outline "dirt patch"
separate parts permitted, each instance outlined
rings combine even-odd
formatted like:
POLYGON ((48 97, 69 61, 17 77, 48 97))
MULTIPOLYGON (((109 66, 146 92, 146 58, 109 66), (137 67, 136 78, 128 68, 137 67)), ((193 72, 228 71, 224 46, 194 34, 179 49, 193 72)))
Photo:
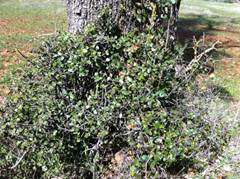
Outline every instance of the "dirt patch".
POLYGON ((234 33, 239 34, 240 32, 240 30, 238 29, 234 29, 227 27, 215 27, 211 29, 213 30, 211 31, 225 32, 234 33))
POLYGON ((195 25, 190 27, 184 28, 186 27, 180 27, 177 33, 178 37, 179 40, 183 42, 187 40, 191 40, 194 38, 199 39, 204 37, 207 43, 208 42, 213 42, 218 41, 222 42, 222 48, 240 48, 240 30, 236 28, 237 29, 235 29, 228 27, 217 27, 219 26, 214 27, 210 27, 207 25, 203 25, 199 24, 201 25, 195 25))
POLYGON ((113 179, 126 178, 130 176, 129 172, 128 171, 130 165, 133 161, 133 157, 132 152, 130 152, 120 151, 115 154, 113 159, 111 160, 111 164, 109 165, 109 169, 103 174, 102 178, 105 179, 113 179))
POLYGON ((9 56, 11 54, 9 50, 8 49, 4 49, 0 52, 0 56, 3 58, 9 56))
POLYGON ((17 53, 16 50, 12 50, 4 49, 1 51, 0 52, 1 62, 2 66, 0 70, 0 79, 6 74, 7 74, 8 71, 10 66, 15 64, 19 64, 23 59, 23 57, 19 56, 21 55, 17 53))
POLYGON ((240 48, 229 48, 225 49, 225 52, 230 58, 235 59, 239 59, 240 57, 240 48))
POLYGON ((232 77, 237 78, 235 77, 240 77, 240 59, 232 59, 226 58, 228 59, 223 59, 220 61, 219 61, 217 65, 222 67, 219 67, 222 69, 218 70, 218 75, 223 76, 221 77, 226 77, 230 78, 232 77))
POLYGON ((225 48, 240 48, 240 40, 236 39, 237 38, 232 38, 225 36, 224 38, 224 36, 208 35, 205 37, 206 41, 211 42, 213 42, 220 41, 221 43, 222 44, 218 47, 225 48))
MULTIPOLYGON (((207 34, 203 32, 195 32, 185 29, 180 29, 178 32, 178 39, 181 41, 185 41, 186 39, 191 40, 194 38, 198 39, 203 38, 207 41, 205 42, 214 42, 219 41, 223 44, 220 45, 221 48, 240 48, 240 38, 238 38, 239 34, 231 35, 231 33, 227 35, 222 36, 218 35, 207 34)), ((230 32, 225 32, 228 33, 230 32)))
POLYGON ((2 27, 7 26, 8 22, 7 20, 3 19, 0 18, 0 27, 2 27))

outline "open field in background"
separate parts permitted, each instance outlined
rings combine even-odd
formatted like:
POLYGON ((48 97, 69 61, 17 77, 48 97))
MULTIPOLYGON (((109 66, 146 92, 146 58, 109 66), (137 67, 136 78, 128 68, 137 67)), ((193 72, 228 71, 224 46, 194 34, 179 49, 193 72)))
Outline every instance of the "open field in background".
MULTIPOLYGON (((213 42, 218 41, 222 42, 221 46, 213 57, 215 69, 208 81, 210 85, 217 85, 227 97, 229 97, 236 102, 232 102, 231 113, 235 115, 234 119, 238 120, 240 107, 239 103, 240 95, 240 3, 227 3, 199 0, 183 0, 183 2, 180 13, 179 30, 179 36, 180 40, 185 41, 193 39, 194 36, 198 38, 204 37, 206 42, 212 43, 213 42)), ((222 156, 220 156, 215 163, 207 168, 204 174, 207 174, 215 178, 222 176, 232 179, 240 178, 240 137, 239 122, 237 122, 236 130, 233 133, 233 137, 229 145, 225 150, 222 156)))
POLYGON ((215 2, 200 0, 184 0, 181 9, 180 20, 179 24, 180 28, 179 33, 180 38, 185 40, 194 38, 192 36, 200 37, 204 35, 207 42, 213 42, 219 40, 222 44, 222 48, 219 48, 217 56, 215 59, 215 71, 212 80, 215 83, 223 87, 235 98, 240 98, 240 3, 227 3, 215 2))
POLYGON ((0 88, 0 96, 5 95, 9 92, 4 88, 2 84, 8 80, 8 76, 5 75, 9 68, 14 67, 15 69, 17 64, 23 59, 18 52, 18 50, 27 56, 28 56, 32 48, 41 42, 47 35, 55 32, 59 30, 66 30, 66 18, 65 5, 62 0, 43 0, 39 1, 33 0, 0 0, 0 75, 2 88, 0 88))

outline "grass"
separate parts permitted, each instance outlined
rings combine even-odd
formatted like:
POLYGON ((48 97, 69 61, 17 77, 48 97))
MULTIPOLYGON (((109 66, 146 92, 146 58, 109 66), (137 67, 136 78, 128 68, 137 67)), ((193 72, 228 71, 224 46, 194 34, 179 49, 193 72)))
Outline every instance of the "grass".
POLYGON ((199 0, 185 0, 182 5, 181 10, 179 26, 180 26, 180 34, 181 38, 185 40, 186 38, 191 39, 194 35, 198 38, 205 35, 207 40, 211 42, 219 40, 223 43, 223 48, 220 48, 213 58, 215 59, 215 78, 212 79, 212 82, 225 88, 229 92, 232 97, 236 99, 240 99, 240 44, 240 3, 229 3, 209 1, 199 0))
POLYGON ((41 1, 27 0, 19 1, 15 0, 11 0, 5 1, 1 0, 0 3, 0 50, 4 48, 13 48, 21 46, 25 46, 25 43, 37 37, 42 34, 56 32, 54 31, 59 30, 66 29, 66 19, 65 6, 63 1, 59 0, 50 0, 52 1, 45 0, 41 1))
MULTIPOLYGON (((43 0, 39 1, 33 0, 0 0, 0 60, 1 58, 0 65, 0 83, 3 84, 7 82, 9 78, 8 69, 13 68, 17 68, 20 62, 24 60, 18 53, 16 49, 20 50, 22 52, 27 55, 31 55, 30 54, 31 49, 39 45, 44 39, 48 37, 47 34, 55 33, 56 31, 65 30, 67 25, 66 15, 66 11, 65 2, 62 0, 43 0)), ((0 89, 0 96, 5 94, 0 89)))
POLYGON ((186 0, 182 2, 181 13, 182 16, 186 16, 190 14, 193 15, 206 16, 204 17, 209 18, 214 22, 218 22, 223 23, 226 25, 235 26, 239 26, 240 24, 240 20, 239 22, 240 16, 240 4, 236 3, 232 3, 216 2, 212 1, 196 0, 186 0))
POLYGON ((0 56, 0 70, 4 68, 4 66, 2 58, 0 56))
MULTIPOLYGON (((231 103, 231 113, 225 118, 230 118, 235 127, 232 136, 233 136, 229 145, 224 152, 214 164, 212 167, 212 171, 208 174, 213 177, 208 178, 240 178, 240 170, 239 172, 240 165, 239 160, 240 156, 239 152, 240 148, 239 127, 239 118, 240 82, 240 3, 228 3, 199 0, 184 0, 181 9, 179 27, 179 35, 181 40, 186 41, 186 39, 190 40, 194 37, 200 38, 204 35, 206 42, 211 43, 218 40, 222 42, 222 48, 219 48, 213 55, 215 70, 212 78, 207 81, 208 84, 216 86, 228 97, 234 99, 231 103), (226 171, 230 168, 230 171, 226 171)), ((198 176, 195 178, 204 178, 206 177, 198 176)))

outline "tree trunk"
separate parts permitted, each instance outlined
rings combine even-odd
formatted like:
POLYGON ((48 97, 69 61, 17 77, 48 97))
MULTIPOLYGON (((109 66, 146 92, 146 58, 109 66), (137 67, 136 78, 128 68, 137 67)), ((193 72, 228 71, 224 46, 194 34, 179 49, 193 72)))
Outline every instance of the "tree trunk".
POLYGON ((120 3, 124 3, 126 7, 130 6, 130 0, 80 0, 67 0, 68 14, 68 22, 69 32, 74 33, 78 33, 83 31, 85 26, 91 22, 92 22, 97 19, 97 17, 100 11, 105 7, 109 7, 112 11, 114 17, 113 18, 118 16, 118 11, 120 3))
MULTIPOLYGON (((137 23, 131 21, 131 13, 133 9, 136 5, 136 2, 140 2, 137 4, 142 4, 140 8, 146 8, 145 5, 151 1, 145 0, 67 0, 68 18, 69 32, 74 33, 81 33, 88 24, 95 21, 98 17, 99 13, 103 8, 107 7, 111 9, 112 19, 114 19, 114 23, 119 23, 119 11, 120 5, 124 5, 126 10, 127 16, 125 13, 125 19, 124 29, 132 29, 128 27, 130 22, 133 27, 135 26, 140 29, 141 32, 145 28, 150 26, 146 23, 152 23, 144 21, 145 24, 141 24, 137 23)), ((158 4, 156 9, 157 17, 157 26, 154 26, 154 28, 163 28, 171 35, 175 36, 176 26, 176 22, 180 5, 181 0, 177 0, 176 4, 169 6, 165 7, 158 4)), ((151 18, 151 15, 148 16, 151 18)))

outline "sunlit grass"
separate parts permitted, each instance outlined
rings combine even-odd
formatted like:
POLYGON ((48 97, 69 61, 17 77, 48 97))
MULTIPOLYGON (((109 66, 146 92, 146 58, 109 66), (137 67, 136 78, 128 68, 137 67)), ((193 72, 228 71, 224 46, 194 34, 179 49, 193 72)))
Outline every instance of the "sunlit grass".
MULTIPOLYGON (((179 25, 183 33, 190 33, 187 38, 191 38, 195 35, 198 37, 206 36, 206 41, 209 40, 208 43, 212 43, 218 40, 222 42, 223 47, 217 50, 212 56, 215 66, 214 72, 206 81, 208 85, 216 87, 227 102, 230 98, 232 108, 233 108, 231 112, 233 116, 229 116, 233 121, 238 119, 235 113, 237 113, 235 108, 240 108, 239 107, 240 93, 240 3, 224 3, 212 1, 198 0, 184 0, 181 9, 181 13, 179 25), (236 107, 232 105, 236 103, 236 107)), ((240 178, 239 173, 235 173, 234 168, 239 168, 239 162, 237 163, 233 159, 239 149, 239 145, 232 147, 227 147, 224 154, 219 159, 216 170, 221 170, 218 172, 213 172, 214 176, 209 178, 217 178, 219 173, 223 173, 228 178, 235 179, 240 178), (225 172, 223 168, 230 165, 234 171, 229 172, 225 172)), ((239 138, 239 126, 236 125, 232 134, 233 139, 235 138, 239 138)), ((205 177, 199 176, 198 178, 203 178, 205 177)), ((187 34, 179 34, 185 36, 187 34)))
POLYGON ((0 28, 0 50, 4 48, 15 47, 23 45, 31 38, 36 38, 41 34, 54 32, 60 30, 66 30, 66 17, 65 6, 64 1, 58 0, 50 0, 52 1, 45 0, 41 1, 27 0, 9 0, 7 1, 0 1, 0 21, 1 25, 0 28))
MULTIPOLYGON (((48 34, 52 34, 58 31, 67 30, 66 6, 65 1, 61 0, 40 0, 42 1, 34 0, 0 0, 0 60, 0 83, 4 84, 8 83, 10 78, 10 74, 18 68, 21 68, 21 61, 25 61, 18 52, 17 49, 27 55, 31 52, 32 48, 37 47, 45 39, 49 37, 48 34)), ((0 96, 3 95, 1 91, 2 87, 0 87, 0 96)))
POLYGON ((219 49, 213 56, 213 59, 216 60, 215 77, 213 82, 225 88, 233 98, 237 98, 240 99, 240 46, 238 47, 236 46, 240 45, 240 4, 236 3, 227 3, 210 1, 198 0, 184 0, 181 9, 179 26, 183 29, 188 30, 187 33, 190 32, 194 35, 201 36, 206 35, 211 37, 213 41, 221 40, 225 44, 224 48, 219 49), (223 64, 225 59, 233 59, 228 61, 227 60, 227 64, 223 64))

